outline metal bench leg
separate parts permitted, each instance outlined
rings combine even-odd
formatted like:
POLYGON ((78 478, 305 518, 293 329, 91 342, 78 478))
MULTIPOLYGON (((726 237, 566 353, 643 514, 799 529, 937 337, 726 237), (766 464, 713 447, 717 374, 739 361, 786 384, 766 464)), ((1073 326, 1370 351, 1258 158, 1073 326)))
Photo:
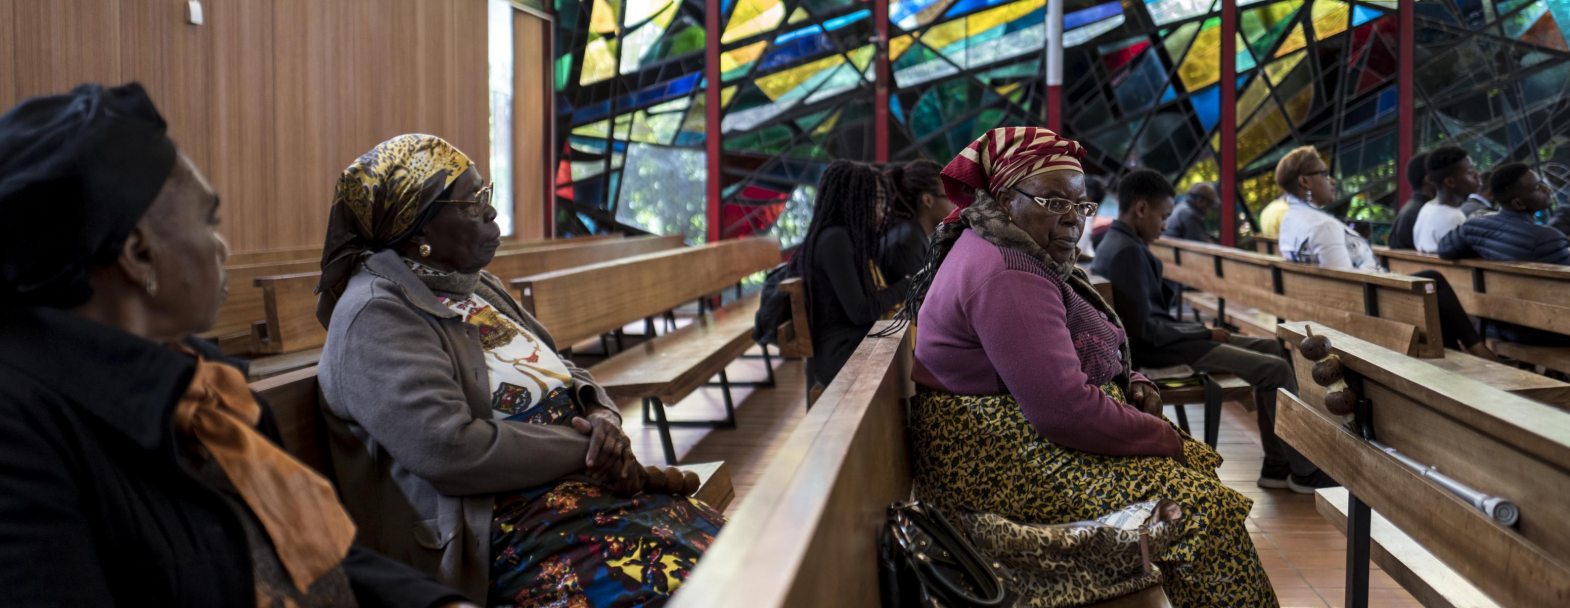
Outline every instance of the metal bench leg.
POLYGON ((762 344, 761 349, 763 358, 767 373, 766 387, 774 387, 776 384, 775 374, 770 354, 769 353, 769 348, 767 344, 762 344))
POLYGON ((602 352, 607 356, 611 356, 612 350, 609 345, 608 334, 600 334, 600 340, 602 348, 602 352))
POLYGON ((643 422, 645 425, 654 424, 651 416, 650 399, 645 397, 642 401, 642 408, 643 422))
POLYGON ((721 424, 714 425, 719 428, 736 428, 736 423, 734 409, 734 403, 730 385, 726 371, 722 369, 718 374, 720 379, 723 398, 726 409, 726 420, 721 424))
POLYGON ((664 316, 666 323, 667 332, 672 331, 676 328, 676 319, 674 310, 666 312, 664 316))
POLYGON ((652 338, 656 336, 656 327, 652 317, 645 317, 645 338, 652 338))
POLYGON ((624 338, 624 330, 619 328, 614 331, 614 336, 618 352, 625 351, 624 338))
POLYGON ((1345 605, 1349 608, 1367 608, 1369 596, 1369 573, 1371 526, 1371 511, 1369 506, 1352 493, 1348 491, 1347 546, 1345 605))
POLYGON ((1192 432, 1186 412, 1185 404, 1174 404, 1174 407, 1178 424, 1186 433, 1192 434, 1192 432))
POLYGON ((1219 428, 1223 396, 1223 392, 1219 385, 1206 375, 1204 380, 1205 414, 1204 427, 1204 435, 1205 441, 1210 447, 1215 448, 1218 442, 1219 428))
POLYGON ((658 431, 667 464, 672 465, 677 464, 674 446, 670 433, 670 423, 668 419, 662 401, 657 398, 645 398, 644 401, 646 409, 651 403, 657 416, 658 431))

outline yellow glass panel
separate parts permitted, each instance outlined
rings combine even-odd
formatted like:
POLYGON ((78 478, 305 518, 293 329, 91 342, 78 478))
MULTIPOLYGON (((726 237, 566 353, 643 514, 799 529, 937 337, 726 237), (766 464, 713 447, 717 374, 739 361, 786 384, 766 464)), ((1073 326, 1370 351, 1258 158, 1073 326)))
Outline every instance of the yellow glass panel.
POLYGON ((721 106, 723 107, 728 106, 732 98, 737 90, 737 86, 734 85, 723 88, 721 94, 721 106))
POLYGON ((1262 174, 1242 180, 1239 184, 1239 193, 1244 200, 1246 206, 1257 215, 1261 208, 1279 195, 1279 189, 1275 182, 1274 172, 1267 172, 1262 174))
POLYGON ((1270 89, 1263 79, 1255 78, 1248 86, 1238 101, 1237 122, 1240 127, 1268 98, 1270 89))
POLYGON ((797 7, 787 21, 788 24, 794 24, 806 19, 809 15, 803 7, 797 7))
POLYGON ((784 4, 779 0, 739 0, 733 12, 728 25, 722 37, 722 43, 727 43, 774 30, 786 16, 784 4))
MULTIPOLYGON (((1238 155, 1239 167, 1248 165, 1288 136, 1290 132, 1288 117, 1275 107, 1267 107, 1238 132, 1238 155)), ((1306 87, 1286 102, 1287 113, 1291 116, 1291 124, 1300 124, 1312 106, 1313 94, 1313 87, 1306 87)))
POLYGON ((1213 156, 1209 156, 1193 165, 1178 181, 1176 188, 1179 192, 1183 192, 1196 183, 1207 182, 1215 182, 1219 180, 1219 165, 1213 156))
POLYGON ((1282 57, 1288 54, 1306 47, 1306 37, 1301 22, 1293 27, 1293 29, 1276 52, 1276 57, 1282 57))
POLYGON ((1346 30, 1348 26, 1350 7, 1344 2, 1336 0, 1317 0, 1313 3, 1312 12, 1313 27, 1316 40, 1325 40, 1346 30))
POLYGON ((762 92, 772 100, 778 100, 786 94, 821 72, 832 68, 836 68, 844 63, 844 57, 840 55, 833 55, 819 60, 760 78, 756 79, 756 84, 762 92))
POLYGON ((1276 61, 1268 65, 1264 68, 1264 72, 1272 85, 1279 86, 1283 82, 1285 78, 1303 59, 1307 54, 1304 52, 1298 52, 1288 57, 1276 61))
POLYGON ((572 132, 573 135, 603 139, 609 136, 610 132, 610 124, 608 119, 575 128, 572 132))
POLYGON ((1023 0, 1020 1, 979 12, 971 15, 966 19, 968 35, 975 36, 993 28, 1015 20, 1041 8, 1045 4, 1044 0, 1023 0))
POLYGON ((639 24, 663 12, 670 11, 673 15, 679 4, 674 0, 653 1, 647 0, 635 0, 627 4, 624 19, 627 24, 639 24))
POLYGON ((721 53, 721 72, 727 72, 754 62, 762 55, 767 46, 767 41, 765 40, 721 53))
POLYGON ((605 80, 613 76, 615 72, 617 43, 615 39, 600 38, 592 41, 584 48, 584 61, 579 85, 586 85, 605 80))
POLYGON ((835 127, 842 114, 842 111, 836 111, 813 130, 813 135, 820 136, 829 134, 835 127))
POLYGON ((890 42, 889 49, 891 62, 896 60, 915 43, 915 39, 914 35, 907 34, 895 38, 890 42))
POLYGON ((1020 89, 1023 83, 1014 83, 1002 86, 995 89, 1000 96, 1007 97, 1012 93, 1020 89))
POLYGON ((852 51, 848 54, 852 63, 859 72, 865 72, 873 57, 875 52, 875 47, 870 44, 856 49, 852 51))
POLYGON ((615 139, 629 139, 631 135, 634 114, 633 113, 622 114, 613 118, 614 124, 612 137, 615 139))
POLYGON ((658 143, 653 132, 648 123, 648 114, 644 111, 639 111, 635 113, 627 139, 630 141, 644 143, 658 143))
POLYGON ((1178 68, 1178 75, 1187 91, 1196 91, 1219 81, 1220 73, 1219 51, 1220 35, 1219 18, 1206 21, 1204 27, 1197 35, 1189 51, 1178 68))
POLYGON ((959 18, 933 26, 922 36, 922 41, 929 47, 935 50, 939 50, 953 43, 966 37, 965 18, 959 18))
POLYGON ((1286 101, 1286 111, 1290 120, 1293 125, 1302 125, 1312 107, 1315 89, 1311 86, 1305 88, 1286 101))
POLYGON ((590 23, 590 33, 600 35, 610 35, 619 32, 619 2, 608 0, 594 0, 590 23))

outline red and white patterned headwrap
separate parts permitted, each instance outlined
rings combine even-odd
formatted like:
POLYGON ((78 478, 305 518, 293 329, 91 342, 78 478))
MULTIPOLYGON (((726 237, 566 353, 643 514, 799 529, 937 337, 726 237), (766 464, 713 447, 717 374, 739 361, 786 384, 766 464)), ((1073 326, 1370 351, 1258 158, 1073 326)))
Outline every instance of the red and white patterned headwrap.
POLYGON ((942 181, 947 196, 957 207, 943 222, 958 222, 960 211, 974 202, 976 192, 984 189, 995 199, 1000 199, 1002 193, 1027 178, 1052 171, 1065 170, 1084 173, 1080 161, 1087 151, 1077 142, 1061 137, 1052 130, 1038 127, 1005 127, 990 130, 961 151, 942 171, 942 181))

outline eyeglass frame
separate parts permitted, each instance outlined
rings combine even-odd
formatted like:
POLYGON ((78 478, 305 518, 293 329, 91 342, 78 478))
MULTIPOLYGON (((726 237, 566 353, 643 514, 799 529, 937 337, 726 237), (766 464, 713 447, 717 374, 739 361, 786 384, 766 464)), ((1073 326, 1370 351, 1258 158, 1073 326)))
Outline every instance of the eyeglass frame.
POLYGON ((1069 199, 1057 197, 1043 197, 1032 195, 1016 187, 1010 187, 1013 191, 1030 199, 1049 213, 1057 215, 1067 214, 1071 211, 1077 211, 1082 218, 1094 217, 1099 208, 1099 203, 1090 201, 1074 201, 1069 199), (1059 210, 1053 210, 1053 201, 1062 201, 1068 203, 1069 207, 1059 210))
POLYGON ((494 182, 489 182, 476 192, 474 200, 463 200, 441 199, 432 202, 439 203, 463 206, 468 206, 472 205, 476 208, 481 208, 485 206, 490 206, 494 208, 492 195, 494 186, 494 182))

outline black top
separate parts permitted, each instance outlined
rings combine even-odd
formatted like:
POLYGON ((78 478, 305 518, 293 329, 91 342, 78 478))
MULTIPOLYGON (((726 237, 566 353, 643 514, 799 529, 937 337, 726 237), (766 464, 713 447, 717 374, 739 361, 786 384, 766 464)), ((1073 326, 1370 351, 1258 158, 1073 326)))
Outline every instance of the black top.
POLYGON ((1393 228, 1388 240, 1388 245, 1391 249, 1410 250, 1415 249, 1414 232, 1415 225, 1420 211, 1427 201, 1422 199, 1421 194, 1416 194, 1399 210, 1394 223, 1393 228))
POLYGON ((902 279, 885 289, 879 290, 862 280, 855 264, 854 255, 849 232, 843 226, 826 228, 817 238, 807 292, 814 354, 808 368, 813 380, 828 385, 878 319, 904 299, 909 279, 902 279))
POLYGON ((1570 204, 1559 204, 1557 208, 1548 221, 1548 226, 1558 230, 1563 234, 1570 235, 1570 204))
MULTIPOLYGON (((7 604, 34 606, 112 606, 118 604, 172 606, 236 606, 256 604, 255 568, 242 517, 250 517, 194 471, 173 425, 173 411, 194 373, 195 359, 149 341, 55 308, 0 308, 0 585, 7 604)), ((357 602, 363 606, 430 606, 460 599, 457 593, 409 567, 356 547, 342 564, 357 602)), ((269 408, 263 402, 259 430, 276 443, 279 435, 269 408)), ((192 341, 210 360, 224 361, 206 345, 192 341)))
POLYGON ((1179 296, 1179 291, 1164 279, 1162 262, 1152 254, 1132 228, 1119 220, 1114 220, 1099 246, 1091 266, 1093 272, 1109 280, 1114 290, 1113 306, 1125 325, 1135 368, 1150 368, 1192 363, 1215 347, 1217 343, 1211 340, 1209 329, 1198 323, 1182 322, 1171 314, 1179 296))
POLYGON ((914 220, 906 220, 891 225, 880 242, 878 266, 887 281, 896 281, 917 274, 925 263, 926 252, 929 240, 920 223, 914 220))
POLYGON ((1206 230, 1202 214, 1192 206, 1190 202, 1185 200, 1177 205, 1166 223, 1163 236, 1202 242, 1215 242, 1206 230))

